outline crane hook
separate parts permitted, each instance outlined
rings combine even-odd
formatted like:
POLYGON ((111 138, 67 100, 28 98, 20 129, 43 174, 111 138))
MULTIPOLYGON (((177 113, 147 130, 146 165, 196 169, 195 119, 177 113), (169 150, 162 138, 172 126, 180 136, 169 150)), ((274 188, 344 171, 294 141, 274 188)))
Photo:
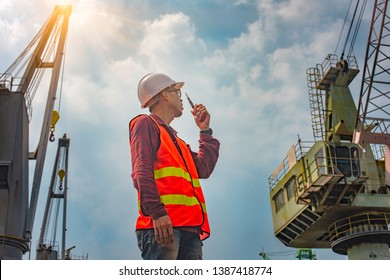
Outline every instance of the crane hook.
POLYGON ((54 142, 55 141, 55 137, 54 133, 55 129, 53 128, 51 128, 50 131, 51 131, 49 139, 50 142, 54 142))
POLYGON ((60 169, 58 172, 58 177, 59 175, 60 181, 59 189, 61 192, 63 188, 62 183, 63 185, 63 180, 66 174, 65 170, 64 169, 60 169))
POLYGON ((52 116, 50 130, 51 134, 50 132, 50 139, 49 137, 50 142, 54 142, 55 140, 54 132, 55 130, 55 125, 58 121, 60 117, 59 118, 59 113, 57 111, 53 111, 52 116))

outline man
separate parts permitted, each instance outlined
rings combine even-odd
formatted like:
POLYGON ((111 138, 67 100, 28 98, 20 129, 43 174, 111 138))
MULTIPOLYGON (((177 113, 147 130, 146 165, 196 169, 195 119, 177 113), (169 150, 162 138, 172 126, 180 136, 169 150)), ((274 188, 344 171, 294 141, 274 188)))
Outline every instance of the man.
POLYGON ((174 118, 181 117, 183 110, 181 95, 182 82, 176 82, 166 75, 159 73, 152 73, 143 77, 138 84, 138 96, 142 108, 149 108, 151 115, 140 115, 131 120, 129 125, 130 135, 130 145, 132 165, 132 175, 134 186, 137 190, 139 214, 136 224, 136 233, 139 247, 142 253, 142 258, 150 260, 163 259, 202 259, 202 241, 210 235, 206 206, 199 179, 208 178, 213 171, 219 155, 219 141, 212 136, 212 131, 210 127, 210 115, 204 105, 196 104, 191 112, 200 131, 198 153, 191 151, 188 145, 178 137, 176 132, 170 125, 174 118))

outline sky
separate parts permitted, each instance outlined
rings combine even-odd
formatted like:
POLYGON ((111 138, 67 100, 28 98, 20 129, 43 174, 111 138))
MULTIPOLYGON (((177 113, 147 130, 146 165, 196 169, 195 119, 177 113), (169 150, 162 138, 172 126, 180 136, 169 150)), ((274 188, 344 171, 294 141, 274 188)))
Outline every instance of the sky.
MULTIPOLYGON (((299 137, 304 140, 313 141, 306 78, 306 69, 316 66, 330 53, 341 54, 339 39, 350 0, 204 0, 192 1, 170 0, 111 0, 37 1, 3 0, 0 6, 0 72, 5 71, 27 45, 52 12, 56 4, 72 4, 61 96, 56 102, 55 108, 60 108, 60 118, 55 131, 57 139, 65 133, 70 140, 68 190, 67 247, 76 246, 73 255, 88 255, 88 259, 135 260, 141 259, 134 232, 137 209, 136 191, 132 186, 130 153, 128 139, 128 123, 135 116, 149 111, 141 109, 137 96, 137 85, 141 77, 150 72, 162 72, 177 81, 185 81, 182 92, 187 92, 194 102, 205 104, 211 115, 211 125, 215 136, 221 143, 219 160, 211 178, 201 181, 206 199, 212 234, 203 244, 204 259, 223 260, 257 260, 262 249, 272 259, 295 259, 296 249, 284 246, 274 235, 269 195, 268 178, 284 158, 289 147, 296 144, 299 137)), ((34 230, 31 256, 26 254, 25 258, 34 258, 57 143, 49 143, 34 230)), ((188 103, 183 98, 184 112, 182 116, 171 123, 181 137, 197 151, 198 131, 191 115, 188 103)), ((34 151, 41 128, 41 120, 47 92, 38 92, 33 102, 33 114, 30 126, 30 149, 34 151)), ((368 24, 372 7, 368 7, 355 48, 359 67, 363 68, 368 24)), ((313 249, 318 259, 347 259, 327 249, 313 249)), ((360 74, 351 86, 352 94, 357 98, 360 74)))

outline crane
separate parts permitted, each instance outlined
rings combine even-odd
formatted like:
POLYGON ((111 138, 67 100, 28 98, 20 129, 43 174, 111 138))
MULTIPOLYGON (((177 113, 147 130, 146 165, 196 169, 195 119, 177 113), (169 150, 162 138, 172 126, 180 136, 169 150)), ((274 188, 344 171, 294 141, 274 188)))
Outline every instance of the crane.
POLYGON ((358 109, 358 114, 356 119, 353 143, 354 142, 364 146, 371 144, 379 144, 385 146, 385 166, 386 178, 385 180, 386 186, 390 186, 390 161, 389 146, 390 142, 388 138, 390 131, 389 93, 390 77, 389 68, 388 64, 390 60, 390 42, 389 38, 390 32, 388 28, 390 23, 389 15, 387 13, 388 5, 388 1, 376 1, 373 14, 366 52, 366 56, 359 100, 358 109))
MULTIPOLYGON (((288 151, 284 160, 269 177, 270 198, 275 236, 286 246, 298 248, 331 248, 337 254, 348 255, 348 259, 390 259, 390 173, 389 96, 390 90, 389 23, 388 0, 374 0, 373 11, 364 64, 364 68, 358 106, 356 106, 349 87, 360 72, 356 58, 351 51, 345 56, 344 50, 340 58, 334 54, 329 54, 323 62, 314 67, 307 69, 307 81, 311 113, 314 142, 298 140, 288 151)), ((367 1, 363 1, 361 11, 364 10, 367 1)), ((355 13, 359 4, 358 0, 355 13)))
MULTIPOLYGON (((316 255, 311 248, 298 248, 295 254, 295 258, 299 260, 317 260, 316 255)), ((279 255, 277 256, 284 255, 292 255, 295 253, 292 251, 276 252, 266 253, 263 248, 263 250, 258 254, 264 259, 262 260, 271 260, 270 255, 279 255)))
POLYGON ((61 252, 60 259, 70 259, 70 250, 74 248, 74 246, 69 249, 65 249, 66 237, 66 225, 67 203, 68 179, 68 164, 70 140, 64 135, 58 142, 58 146, 52 173, 51 181, 48 191, 46 205, 43 218, 41 230, 37 247, 36 259, 50 259, 54 260, 59 258, 58 254, 61 252), (61 251, 59 250, 57 242, 57 235, 61 235, 61 251), (59 217, 62 214, 62 226, 61 230, 58 229, 59 217), (49 239, 48 235, 50 230, 51 237, 49 239), (62 209, 62 213, 59 213, 61 209, 62 209))
MULTIPOLYGON (((51 124, 53 118, 53 112, 65 49, 69 19, 72 9, 70 5, 57 5, 49 18, 31 42, 15 61, 0 77, 0 224, 0 259, 21 259, 24 253, 29 251, 45 159, 50 132, 53 133, 54 128, 51 124), (46 69, 51 69, 50 82, 42 125, 36 151, 29 153, 29 125, 32 115, 32 101, 46 69), (35 161, 34 173, 29 203, 28 169, 29 160, 35 161)), ((52 134, 50 140, 54 140, 52 134)))

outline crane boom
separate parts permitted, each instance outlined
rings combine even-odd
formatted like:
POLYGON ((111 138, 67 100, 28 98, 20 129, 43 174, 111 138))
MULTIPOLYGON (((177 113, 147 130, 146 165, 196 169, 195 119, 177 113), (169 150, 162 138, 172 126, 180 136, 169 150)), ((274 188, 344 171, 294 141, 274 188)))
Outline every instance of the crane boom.
MULTIPOLYGON (((52 16, 55 20, 53 23, 49 21, 52 25, 47 25, 47 30, 52 31, 57 24, 61 24, 61 30, 56 52, 52 64, 45 63, 41 64, 44 67, 48 67, 48 65, 52 65, 52 76, 48 95, 46 104, 46 108, 42 126, 40 139, 38 144, 35 170, 33 182, 29 209, 25 231, 26 238, 30 239, 32 233, 39 192, 42 176, 47 146, 49 135, 50 125, 58 83, 64 52, 67 34, 69 18, 71 11, 71 6, 56 6, 52 16)), ((35 69, 34 65, 31 70, 27 69, 27 76, 35 69)), ((42 38, 41 41, 48 42, 48 38, 42 38)), ((39 54, 41 47, 39 47, 37 54, 39 54)), ((45 32, 44 34, 51 34, 51 32, 45 32)), ((54 41, 53 46, 58 42, 54 41)))
POLYGON ((65 260, 66 249, 65 247, 66 243, 66 225, 67 203, 68 181, 68 164, 70 140, 64 135, 58 142, 58 146, 52 173, 50 185, 48 191, 46 203, 39 240, 38 242, 36 259, 58 259, 58 254, 61 253, 60 258, 65 260), (58 217, 61 213, 58 212, 62 209, 62 231, 58 229, 59 222, 58 217), (57 232, 61 237, 61 249, 60 251, 57 245, 57 232), (47 236, 51 233, 52 234, 50 238, 47 236))
POLYGON ((389 149, 390 141, 389 137, 390 131, 390 56, 390 19, 387 13, 388 5, 388 1, 376 0, 374 6, 374 10, 372 16, 371 26, 369 34, 360 94, 358 106, 358 112, 356 120, 354 136, 354 142, 361 145, 376 144, 385 145, 386 149, 385 163, 386 167, 386 185, 390 186, 390 156, 389 149))

